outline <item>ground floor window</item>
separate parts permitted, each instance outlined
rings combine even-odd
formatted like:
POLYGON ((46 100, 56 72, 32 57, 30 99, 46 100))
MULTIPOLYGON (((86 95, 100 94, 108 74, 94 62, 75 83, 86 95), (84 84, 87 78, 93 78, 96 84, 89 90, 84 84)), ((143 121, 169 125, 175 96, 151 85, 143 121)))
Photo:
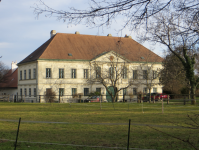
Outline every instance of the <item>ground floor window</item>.
POLYGON ((34 97, 36 97, 36 88, 34 88, 34 97))
POLYGON ((29 88, 29 97, 31 97, 31 88, 29 88))
POLYGON ((147 87, 143 88, 143 93, 146 94, 147 94, 147 88, 145 88, 147 87))
POLYGON ((64 94, 64 88, 59 88, 59 96, 63 96, 64 94))
POLYGON ((101 96, 101 88, 96 88, 96 92, 100 93, 101 96))
POLYGON ((123 95, 127 95, 127 89, 123 89, 123 95))
POLYGON ((133 88, 133 95, 137 95, 137 88, 133 88))
POLYGON ((84 88, 84 96, 88 96, 89 94, 89 88, 84 88))
POLYGON ((72 95, 76 95, 77 93, 77 88, 72 88, 72 95))
POLYGON ((157 88, 153 88, 153 93, 157 93, 157 88))

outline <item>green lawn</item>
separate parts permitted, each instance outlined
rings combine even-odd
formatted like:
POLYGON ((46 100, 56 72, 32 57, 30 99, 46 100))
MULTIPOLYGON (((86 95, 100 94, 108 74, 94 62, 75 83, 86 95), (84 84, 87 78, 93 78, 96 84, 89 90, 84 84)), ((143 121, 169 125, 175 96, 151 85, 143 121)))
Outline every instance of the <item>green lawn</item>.
POLYGON ((179 125, 187 126, 185 122, 190 122, 186 114, 199 114, 198 104, 194 106, 189 104, 185 105, 182 103, 171 103, 167 106, 166 101, 163 106, 164 108, 162 114, 162 103, 160 102, 154 104, 144 103, 113 103, 102 103, 101 109, 99 103, 83 103, 61 104, 50 104, 6 103, 0 103, 0 119, 15 120, 17 122, 7 121, 0 121, 0 148, 2 150, 14 149, 14 142, 9 140, 15 140, 17 131, 18 124, 17 120, 21 117, 22 123, 21 121, 17 150, 23 150, 27 149, 32 150, 49 150, 54 149, 65 150, 82 149, 80 150, 101 149, 110 149, 108 147, 126 147, 127 143, 128 127, 128 122, 130 118, 131 120, 130 148, 151 149, 165 150, 172 149, 184 150, 191 149, 193 148, 187 144, 168 136, 149 127, 147 125, 166 133, 185 139, 187 139, 190 135, 190 141, 199 148, 198 138, 199 136, 199 129, 175 128, 179 125), (45 122, 66 122, 64 123, 47 123, 45 122), (24 121, 38 121, 36 122, 22 122, 24 121), (88 145, 86 146, 76 146, 78 145, 88 145), (48 143, 57 143, 55 144, 46 144, 48 143), (7 141, 1 139, 8 139, 7 141), (72 144, 70 146, 65 144, 72 144), (22 141, 28 141, 26 142, 20 142, 22 141), (100 146, 97 149, 96 146, 100 146))

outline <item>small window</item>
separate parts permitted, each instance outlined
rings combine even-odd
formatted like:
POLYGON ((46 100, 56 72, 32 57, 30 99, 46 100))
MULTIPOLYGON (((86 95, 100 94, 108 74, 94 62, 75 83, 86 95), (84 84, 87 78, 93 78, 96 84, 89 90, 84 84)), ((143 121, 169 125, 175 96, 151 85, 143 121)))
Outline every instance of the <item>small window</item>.
POLYGON ((137 79, 137 70, 133 70, 133 79, 137 79))
POLYGON ((46 68, 46 78, 51 78, 51 68, 46 68))
POLYGON ((36 79, 36 68, 34 68, 33 71, 33 78, 36 79))
POLYGON ((34 97, 36 97, 36 88, 34 88, 34 97))
POLYGON ((77 88, 72 88, 72 95, 73 95, 77 94, 77 88))
POLYGON ((29 79, 31 79, 31 69, 29 69, 29 79))
POLYGON ((87 79, 88 79, 88 69, 84 69, 84 78, 87 79))
POLYGON ((84 88, 84 96, 88 96, 89 94, 89 88, 84 88))
POLYGON ((71 78, 76 78, 76 69, 71 69, 71 78))
POLYGON ((26 70, 24 70, 24 80, 26 80, 26 70))
POLYGON ((59 88, 59 96, 63 96, 64 94, 64 88, 59 88))
POLYGON ((22 71, 20 71, 20 80, 22 80, 22 71))
POLYGON ((137 95, 137 88, 133 88, 133 95, 137 95))
POLYGON ((29 88, 29 97, 31 97, 31 88, 29 88))
POLYGON ((59 78, 64 78, 64 69, 59 69, 59 78))

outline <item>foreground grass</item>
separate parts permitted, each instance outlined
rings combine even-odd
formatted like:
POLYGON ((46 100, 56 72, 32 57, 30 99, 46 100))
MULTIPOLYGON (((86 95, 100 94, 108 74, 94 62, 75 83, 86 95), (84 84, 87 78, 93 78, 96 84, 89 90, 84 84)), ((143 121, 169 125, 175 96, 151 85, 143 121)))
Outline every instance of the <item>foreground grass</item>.
MULTIPOLYGON (((147 103, 142 104, 134 103, 115 103, 114 105, 111 103, 103 103, 101 109, 99 103, 75 104, 47 104, 7 103, 0 103, 0 119, 5 119, 18 120, 20 116, 23 121, 39 121, 62 122, 68 122, 68 124, 44 123, 35 123, 21 122, 19 137, 18 141, 66 144, 97 146, 102 146, 98 148, 92 147, 73 146, 65 145, 53 145, 37 143, 19 143, 17 149, 25 150, 26 149, 42 150, 49 149, 81 149, 85 150, 90 149, 109 149, 107 147, 126 147, 127 142, 128 124, 128 120, 131 119, 131 129, 130 146, 131 148, 152 149, 192 149, 190 146, 178 140, 172 138, 145 125, 147 124, 154 128, 172 135, 186 139, 190 136, 191 141, 196 145, 199 146, 198 141, 199 134, 198 130, 179 128, 175 128, 176 124, 173 123, 179 123, 179 125, 186 125, 185 123, 187 119, 187 114, 199 113, 198 106, 188 105, 164 104, 164 113, 162 113, 162 103, 149 104, 147 103), (103 124, 90 124, 92 123, 105 123, 103 124)), ((12 122, 0 121, 0 139, 5 139, 14 140, 16 137, 16 131, 18 122, 12 122)), ((0 141, 0 145, 1 149, 13 149, 13 142, 8 141, 0 141)))

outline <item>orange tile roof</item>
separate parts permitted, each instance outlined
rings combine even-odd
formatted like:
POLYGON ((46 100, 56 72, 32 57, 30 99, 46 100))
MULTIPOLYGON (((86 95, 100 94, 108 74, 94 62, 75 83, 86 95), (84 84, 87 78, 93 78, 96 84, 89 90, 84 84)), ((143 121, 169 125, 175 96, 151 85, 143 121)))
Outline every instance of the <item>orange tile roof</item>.
POLYGON ((13 73, 11 68, 11 70, 9 70, 9 72, 3 77, 5 78, 3 78, 5 82, 0 83, 0 88, 17 88, 18 84, 18 67, 13 73))
POLYGON ((143 62, 147 61, 148 62, 161 62, 164 60, 161 57, 149 50, 137 42, 130 38, 125 38, 105 36, 82 35, 80 34, 73 34, 57 33, 27 57, 18 64, 20 64, 33 61, 40 59, 52 59, 75 60, 91 60, 97 56, 104 52, 113 51, 117 52, 118 53, 129 60, 133 62, 141 61, 143 62), (120 47, 116 45, 120 42, 120 47), (72 56, 67 55, 70 53, 72 56))

